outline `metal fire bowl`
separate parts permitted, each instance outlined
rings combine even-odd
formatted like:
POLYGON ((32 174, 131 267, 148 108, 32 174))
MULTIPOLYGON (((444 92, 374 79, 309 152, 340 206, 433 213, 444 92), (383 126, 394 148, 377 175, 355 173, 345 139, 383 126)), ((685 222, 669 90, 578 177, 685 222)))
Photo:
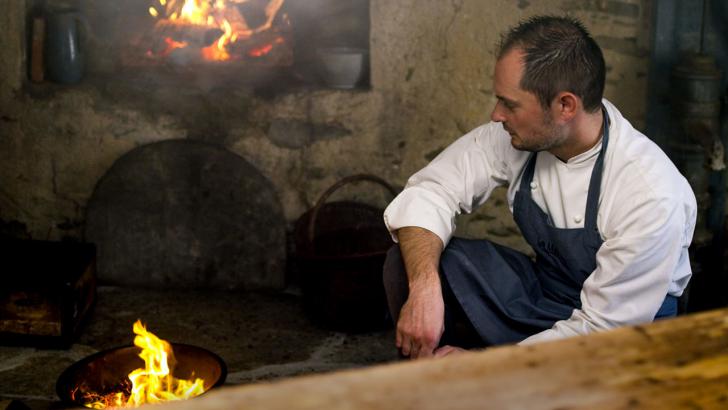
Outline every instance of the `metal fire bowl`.
MULTIPOLYGON (((84 405, 80 398, 87 392, 96 392, 109 393, 121 385, 131 371, 144 367, 144 361, 138 356, 141 350, 138 346, 123 346, 95 353, 69 366, 60 376, 56 384, 56 390, 58 395, 63 402, 84 405), (78 386, 79 390, 76 401, 71 396, 71 391, 78 386)), ((190 379, 199 378, 203 379, 205 392, 212 388, 223 384, 227 374, 227 368, 223 360, 215 354, 205 349, 191 345, 171 343, 176 363, 173 372, 173 376, 180 379, 190 379)))

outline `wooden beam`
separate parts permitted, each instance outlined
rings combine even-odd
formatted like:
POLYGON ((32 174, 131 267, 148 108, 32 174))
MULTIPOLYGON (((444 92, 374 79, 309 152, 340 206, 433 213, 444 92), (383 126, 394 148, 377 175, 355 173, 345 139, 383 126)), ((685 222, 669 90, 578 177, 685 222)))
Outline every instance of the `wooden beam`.
POLYGON ((288 379, 275 382, 225 387, 188 401, 166 404, 165 409, 360 409, 625 409, 687 408, 696 409, 728 408, 728 308, 656 322, 648 325, 623 328, 592 335, 527 346, 507 346, 440 359, 393 363, 362 369, 288 379))

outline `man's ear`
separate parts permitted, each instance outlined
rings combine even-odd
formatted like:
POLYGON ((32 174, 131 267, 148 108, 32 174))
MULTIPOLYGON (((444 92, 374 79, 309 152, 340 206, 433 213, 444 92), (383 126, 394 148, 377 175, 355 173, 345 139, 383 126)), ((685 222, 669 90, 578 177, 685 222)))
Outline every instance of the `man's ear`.
POLYGON ((580 106, 580 99, 574 94, 570 92, 559 92, 554 100, 554 106, 558 118, 565 122, 567 122, 574 118, 576 115, 580 106))

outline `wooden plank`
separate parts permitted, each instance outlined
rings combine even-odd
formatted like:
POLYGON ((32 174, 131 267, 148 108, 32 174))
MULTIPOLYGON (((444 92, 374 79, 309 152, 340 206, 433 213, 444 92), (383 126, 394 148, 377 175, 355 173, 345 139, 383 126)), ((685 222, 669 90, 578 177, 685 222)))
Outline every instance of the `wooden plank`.
POLYGON ((728 308, 656 322, 649 325, 624 328, 592 335, 527 346, 507 346, 440 359, 396 363, 368 368, 243 386, 224 387, 189 401, 166 404, 164 408, 183 410, 190 409, 385 409, 628 409, 683 408, 698 409, 728 408, 728 308))

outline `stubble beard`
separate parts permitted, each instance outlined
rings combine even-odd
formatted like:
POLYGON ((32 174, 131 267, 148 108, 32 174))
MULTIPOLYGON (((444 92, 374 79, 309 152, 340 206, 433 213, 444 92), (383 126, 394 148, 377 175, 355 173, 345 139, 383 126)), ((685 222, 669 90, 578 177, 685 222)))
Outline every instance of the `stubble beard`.
POLYGON ((568 136, 562 128, 558 127, 547 113, 544 113, 544 120, 541 128, 537 133, 527 140, 520 137, 521 144, 516 144, 512 135, 511 138, 511 142, 513 147, 518 150, 523 151, 534 152, 547 151, 560 146, 567 140, 568 136))

